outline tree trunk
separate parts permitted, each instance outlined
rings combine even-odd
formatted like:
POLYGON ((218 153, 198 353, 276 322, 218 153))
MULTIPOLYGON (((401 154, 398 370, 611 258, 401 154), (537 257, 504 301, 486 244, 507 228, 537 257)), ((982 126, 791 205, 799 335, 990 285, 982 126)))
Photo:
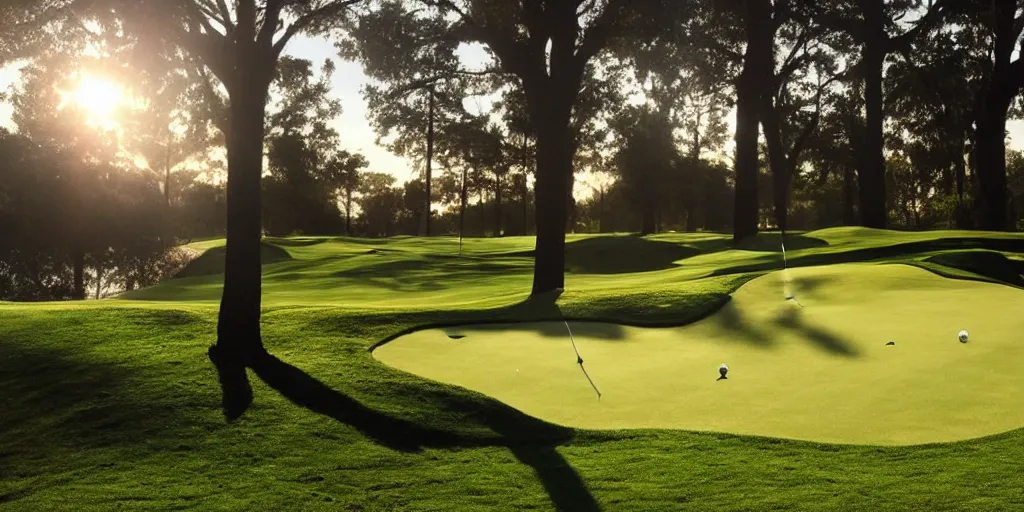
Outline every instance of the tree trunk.
POLYGON ((482 238, 486 237, 486 228, 485 221, 486 215, 484 203, 485 199, 485 193, 483 188, 481 188, 478 193, 478 209, 481 225, 481 230, 480 235, 482 238))
POLYGON ((103 271, 102 266, 98 265, 96 269, 96 286, 95 299, 98 300, 101 298, 102 283, 103 271))
POLYGON ((772 176, 772 192, 775 222, 778 228, 784 233, 787 228, 787 205, 789 182, 789 166, 781 138, 781 131, 779 116, 775 106, 772 91, 767 90, 762 94, 761 115, 761 121, 768 148, 769 163, 772 176))
POLYGON ((976 154, 977 176, 979 191, 977 199, 977 206, 979 213, 977 227, 984 230, 997 231, 1006 230, 1008 222, 1007 207, 1007 184, 1005 162, 1005 142, 1006 114, 1009 104, 1005 103, 1005 107, 1001 104, 988 104, 976 120, 976 141, 974 150, 976 154))
POLYGON ((84 300, 86 297, 86 292, 84 282, 85 256, 84 251, 77 249, 73 256, 73 279, 74 283, 73 296, 74 300, 84 300))
POLYGON ((649 206, 644 208, 642 219, 642 224, 640 234, 640 236, 646 236, 655 233, 655 213, 652 207, 649 206))
POLYGON ((887 216, 883 127, 884 121, 882 84, 883 74, 883 66, 888 38, 884 29, 882 0, 865 0, 864 15, 865 41, 862 48, 862 58, 864 89, 866 131, 864 135, 863 162, 859 174, 860 211, 862 224, 867 227, 883 229, 887 227, 887 216))
POLYGON ((227 142, 228 158, 226 250, 223 294, 219 310, 217 349, 219 356, 235 363, 247 365, 254 359, 265 354, 260 332, 261 284, 261 182, 266 99, 269 80, 260 78, 269 73, 252 64, 239 67, 236 82, 230 91, 230 128, 227 142))
POLYGON ((843 224, 849 226, 856 225, 856 216, 854 207, 857 195, 856 190, 855 169, 848 165, 843 167, 843 224))
POLYGON ((1016 0, 993 0, 994 13, 992 27, 994 32, 993 65, 986 89, 982 90, 976 106, 975 121, 974 169, 976 174, 978 191, 975 205, 980 215, 975 219, 978 229, 1001 231, 1009 228, 1007 181, 1005 159, 1005 133, 1007 116, 1009 107, 1019 92, 1022 84, 1015 69, 1018 62, 1011 62, 1019 31, 1015 26, 1017 4, 1016 0))
POLYGON ((460 239, 460 242, 464 235, 465 217, 467 206, 468 196, 467 175, 467 171, 466 167, 463 167, 462 180, 460 199, 459 235, 460 239))
POLYGON ((496 174, 495 179, 496 184, 495 191, 495 237, 503 237, 502 228, 502 174, 496 174))
POLYGON ((759 209, 758 192, 758 113, 765 65, 770 65, 771 49, 760 44, 771 22, 771 6, 768 0, 750 0, 746 2, 745 25, 747 40, 743 69, 737 83, 737 112, 735 134, 736 149, 735 172, 734 241, 739 241, 757 234, 759 209))
POLYGON ((528 206, 529 198, 528 177, 529 161, 528 138, 525 134, 523 137, 522 157, 523 173, 524 177, 522 191, 522 211, 523 231, 522 233, 524 236, 529 234, 529 223, 528 206))
POLYGON ((427 148, 425 178, 426 199, 425 212, 425 236, 431 236, 432 198, 431 190, 432 174, 432 163, 435 133, 434 126, 435 106, 434 89, 428 87, 429 101, 427 144, 427 148))
POLYGON ((346 233, 348 236, 352 236, 351 221, 352 197, 353 190, 349 189, 346 189, 345 209, 346 211, 346 233))
POLYGON ((958 149, 954 155, 954 167, 956 188, 957 200, 955 215, 955 225, 957 229, 971 229, 970 217, 965 198, 966 166, 962 150, 965 145, 961 142, 958 149))
POLYGON ((573 170, 574 143, 569 124, 569 109, 561 113, 544 112, 539 122, 536 142, 537 152, 537 162, 535 192, 535 217, 537 232, 534 277, 532 294, 537 295, 564 288, 564 249, 568 211, 569 183, 573 170))

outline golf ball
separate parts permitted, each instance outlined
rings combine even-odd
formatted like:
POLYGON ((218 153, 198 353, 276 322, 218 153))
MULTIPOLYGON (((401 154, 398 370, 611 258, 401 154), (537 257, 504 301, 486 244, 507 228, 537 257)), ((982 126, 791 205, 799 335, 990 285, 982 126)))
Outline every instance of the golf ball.
POLYGON ((720 373, 724 374, 723 375, 728 372, 729 368, 728 367, 725 363, 722 363, 719 368, 720 373))
POLYGON ((968 331, 966 330, 961 330, 958 334, 959 342, 964 343, 968 342, 968 331))

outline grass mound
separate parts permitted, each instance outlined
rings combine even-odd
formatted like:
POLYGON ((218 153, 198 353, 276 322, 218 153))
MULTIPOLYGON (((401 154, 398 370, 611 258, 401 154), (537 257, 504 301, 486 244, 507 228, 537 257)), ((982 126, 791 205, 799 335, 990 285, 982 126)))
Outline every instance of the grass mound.
MULTIPOLYGON (((183 278, 217 275, 223 274, 225 265, 226 246, 221 245, 207 249, 202 255, 191 262, 176 275, 174 279, 183 278)), ((260 246, 261 262, 264 265, 291 260, 292 258, 288 251, 276 245, 262 241, 260 246)))

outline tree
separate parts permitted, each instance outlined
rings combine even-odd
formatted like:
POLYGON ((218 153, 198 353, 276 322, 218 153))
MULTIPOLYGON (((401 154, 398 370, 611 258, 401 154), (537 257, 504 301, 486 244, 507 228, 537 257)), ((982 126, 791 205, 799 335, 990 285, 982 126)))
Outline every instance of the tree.
POLYGON ((626 108, 616 123, 621 147, 615 157, 617 174, 632 205, 640 214, 642 222, 640 235, 658 233, 662 215, 672 202, 676 171, 680 168, 677 163, 681 158, 673 137, 673 126, 664 113, 644 107, 626 108))
POLYGON ((792 180, 797 172, 801 157, 809 139, 817 129, 820 119, 822 94, 840 75, 836 74, 834 58, 816 42, 821 31, 805 20, 795 19, 790 13, 778 10, 781 4, 776 4, 771 34, 773 49, 779 42, 789 46, 789 51, 777 68, 774 63, 765 70, 764 83, 768 85, 761 91, 760 114, 762 129, 765 136, 772 179, 772 201, 776 226, 784 233, 787 227, 789 194, 792 180), (808 83, 812 74, 816 83, 808 83), (806 107, 813 108, 810 113, 804 111, 806 107))
POLYGON ((79 85, 75 70, 80 61, 72 55, 43 54, 23 70, 22 85, 13 93, 14 118, 19 134, 0 134, 0 161, 4 161, 0 182, 0 221, 5 235, 0 250, 4 262, 0 267, 0 298, 20 300, 83 299, 93 289, 95 298, 137 282, 151 282, 174 271, 167 266, 174 242, 168 226, 168 211, 158 177, 143 169, 126 166, 117 156, 118 145, 115 134, 101 125, 91 125, 90 113, 76 101, 65 101, 64 92, 79 85))
POLYGON ((929 1, 927 11, 919 17, 911 28, 905 29, 906 23, 899 23, 909 14, 920 9, 924 3, 920 0, 848 0, 826 3, 804 0, 804 5, 810 9, 810 15, 816 23, 851 40, 860 47, 858 67, 862 80, 865 109, 865 130, 862 145, 863 157, 858 171, 861 221, 864 226, 885 229, 887 221, 884 139, 883 71, 886 58, 892 53, 900 51, 939 21, 939 7, 946 2, 929 1))
POLYGON ((1005 230, 1014 228, 1010 221, 1005 148, 1006 124, 1011 107, 1024 85, 1024 61, 1019 54, 1024 46, 1020 36, 1024 25, 1024 15, 1018 0, 994 0, 990 2, 961 1, 954 6, 968 11, 971 21, 989 29, 987 35, 992 44, 988 59, 990 66, 984 72, 977 94, 974 113, 974 146, 971 157, 979 188, 977 200, 979 227, 990 230, 1005 230))
MULTIPOLYGON (((387 89, 369 84, 363 91, 372 125, 377 134, 377 142, 396 154, 414 160, 418 165, 422 165, 426 194, 422 208, 425 212, 423 219, 424 234, 429 236, 434 194, 432 190, 433 166, 439 152, 445 151, 447 130, 466 112, 463 106, 467 85, 464 80, 451 78, 415 82, 409 86, 387 89)), ((418 74, 429 73, 430 69, 426 67, 418 74)), ((432 61, 424 66, 432 66, 437 64, 432 61)))
POLYGON ((969 152, 969 140, 973 138, 974 103, 981 91, 983 78, 991 64, 985 34, 987 27, 958 20, 946 12, 946 22, 957 22, 919 39, 890 64, 886 76, 885 87, 887 91, 886 107, 891 123, 892 140, 920 142, 918 147, 930 153, 929 163, 931 171, 939 175, 936 183, 941 193, 955 198, 954 224, 964 230, 971 226, 965 155, 969 152))
POLYGON ((774 33, 777 28, 772 16, 772 6, 769 0, 747 0, 742 15, 747 45, 743 57, 743 67, 736 84, 737 107, 735 137, 736 148, 735 167, 734 240, 739 241, 757 234, 758 229, 758 129, 761 105, 761 95, 765 77, 770 76, 774 60, 774 33))
POLYGON ((368 167, 369 163, 365 157, 358 153, 350 153, 344 150, 339 150, 330 155, 322 170, 322 177, 333 191, 341 194, 343 201, 343 207, 345 211, 345 231, 347 235, 352 236, 353 196, 357 191, 361 184, 360 173, 361 169, 368 167))
POLYGON ((97 16, 110 20, 111 11, 118 29, 153 49, 155 55, 184 53, 195 66, 188 69, 191 75, 204 82, 213 115, 226 140, 228 167, 227 194, 227 241, 224 285, 218 322, 218 340, 209 355, 219 367, 237 372, 238 367, 255 364, 264 353, 260 333, 261 274, 260 259, 261 213, 260 190, 268 92, 284 48, 296 34, 323 32, 335 27, 347 8, 358 0, 316 0, 305 2, 292 2, 277 0, 242 0, 232 3, 191 0, 157 1, 108 0, 98 3, 97 16), (218 81, 227 98, 221 98, 212 77, 218 81))
POLYGON ((326 167, 339 142, 338 132, 327 124, 340 113, 341 107, 338 101, 330 97, 331 81, 335 66, 329 59, 324 63, 318 77, 310 61, 283 56, 271 89, 272 96, 279 98, 270 108, 267 128, 269 176, 264 177, 264 226, 269 233, 277 234, 304 233, 335 233, 340 231, 340 213, 337 206, 338 183, 328 173, 326 167))
MULTIPOLYGON (((389 50, 399 56, 436 52, 457 43, 478 43, 487 47, 501 69, 488 69, 513 76, 525 93, 530 117, 536 130, 537 247, 535 253, 533 295, 564 288, 564 246, 574 157, 578 146, 572 127, 574 109, 578 106, 584 78, 594 59, 617 38, 641 35, 647 21, 663 19, 660 2, 625 0, 574 2, 543 0, 524 2, 502 1, 460 0, 385 0, 377 3, 378 7, 361 20, 357 34, 410 34, 394 42, 400 50, 389 50), (427 30, 410 32, 404 29, 419 26, 427 30), (432 37, 416 37, 424 32, 432 37)), ((414 69, 406 68, 398 74, 405 81, 413 81, 414 69)), ((378 74, 371 65, 370 76, 378 74)), ((355 35, 362 42, 368 38, 355 35)), ((398 64, 389 69, 403 69, 398 64)))
POLYGON ((398 217, 402 210, 404 200, 403 191, 395 187, 396 178, 391 174, 376 172, 366 172, 361 174, 359 205, 362 211, 362 220, 369 236, 379 236, 388 237, 396 234, 394 229, 398 221, 398 217))

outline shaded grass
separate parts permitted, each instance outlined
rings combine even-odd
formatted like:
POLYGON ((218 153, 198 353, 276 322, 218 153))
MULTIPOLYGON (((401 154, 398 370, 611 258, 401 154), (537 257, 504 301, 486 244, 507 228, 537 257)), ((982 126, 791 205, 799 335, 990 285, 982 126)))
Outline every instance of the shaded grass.
POLYGON ((999 252, 984 250, 972 250, 941 253, 927 258, 922 261, 974 274, 990 281, 1024 287, 1024 262, 1009 259, 1005 254, 999 252))
MULTIPOLYGON (((182 278, 202 276, 221 275, 224 271, 225 265, 226 247, 221 245, 209 248, 199 257, 192 261, 176 274, 174 278, 182 278)), ((260 244, 261 261, 264 265, 292 259, 290 254, 276 244, 267 241, 260 244)))

